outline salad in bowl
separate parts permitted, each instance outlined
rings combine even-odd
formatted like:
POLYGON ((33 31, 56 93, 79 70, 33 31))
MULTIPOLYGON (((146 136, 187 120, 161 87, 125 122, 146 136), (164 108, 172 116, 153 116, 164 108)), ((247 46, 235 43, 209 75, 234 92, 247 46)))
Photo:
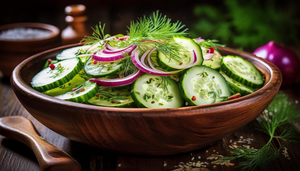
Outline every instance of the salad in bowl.
POLYGON ((84 37, 81 45, 62 50, 55 58, 47 60, 43 69, 32 78, 31 85, 34 89, 47 95, 64 100, 101 106, 118 107, 168 108, 176 108, 184 106, 198 106, 222 102, 250 94, 262 87, 264 83, 263 74, 249 61, 239 56, 229 55, 223 56, 219 53, 217 41, 188 37, 188 31, 182 23, 178 21, 174 23, 157 11, 148 17, 140 18, 136 21, 131 22, 126 35, 121 34, 113 36, 104 33, 105 24, 99 23, 93 30, 93 35, 84 37))

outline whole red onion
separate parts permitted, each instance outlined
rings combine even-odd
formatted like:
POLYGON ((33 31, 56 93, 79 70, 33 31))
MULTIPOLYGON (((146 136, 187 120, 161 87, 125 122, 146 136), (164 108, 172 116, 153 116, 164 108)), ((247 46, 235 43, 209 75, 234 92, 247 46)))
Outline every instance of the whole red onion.
POLYGON ((291 50, 287 47, 276 42, 272 41, 258 48, 253 52, 256 56, 261 57, 275 64, 280 70, 283 76, 282 87, 285 87, 289 85, 295 81, 299 75, 300 68, 300 64, 298 56, 291 50))

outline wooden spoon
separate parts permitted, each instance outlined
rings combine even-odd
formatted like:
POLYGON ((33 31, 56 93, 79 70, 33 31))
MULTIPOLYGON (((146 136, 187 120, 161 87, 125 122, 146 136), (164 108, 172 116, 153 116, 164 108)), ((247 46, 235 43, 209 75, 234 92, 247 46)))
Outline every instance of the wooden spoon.
POLYGON ((0 118, 0 134, 23 143, 32 149, 38 161, 41 170, 57 171, 64 170, 62 171, 68 170, 77 171, 81 170, 80 164, 65 152, 56 147, 44 140, 39 136, 35 130, 34 126, 31 121, 24 117, 20 116, 9 116, 0 118))

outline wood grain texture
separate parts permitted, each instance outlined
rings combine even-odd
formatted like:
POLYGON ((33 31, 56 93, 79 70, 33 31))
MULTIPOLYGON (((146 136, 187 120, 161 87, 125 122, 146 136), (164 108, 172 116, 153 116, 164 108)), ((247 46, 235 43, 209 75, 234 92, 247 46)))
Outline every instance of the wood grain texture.
POLYGON ((22 105, 40 122, 52 130, 70 139, 97 147, 103 150, 138 155, 168 155, 188 152, 202 148, 231 133, 235 130, 245 125, 254 119, 266 108, 278 91, 280 87, 282 79, 281 74, 276 66, 269 62, 251 55, 253 54, 238 51, 228 48, 220 48, 220 52, 224 55, 229 54, 242 56, 251 62, 255 64, 265 77, 265 84, 262 88, 251 94, 237 99, 220 103, 210 105, 187 107, 168 109, 116 108, 95 106, 59 100, 45 95, 36 91, 30 87, 31 78, 40 70, 47 58, 53 58, 63 49, 74 46, 75 45, 69 45, 46 51, 33 56, 24 61, 15 69, 11 80, 14 91, 22 105))
POLYGON ((24 117, 20 116, 8 116, 0 118, 0 134, 12 139, 16 140, 25 144, 32 149, 39 163, 41 170, 57 171, 72 170, 77 171, 81 170, 81 165, 66 153, 41 138, 36 132, 34 127, 30 121, 24 117))
MULTIPOLYGON (((41 136, 54 145, 65 151, 78 161, 81 165, 83 171, 130 171, 134 170, 145 171, 171 171, 177 168, 180 162, 187 163, 191 162, 206 161, 210 163, 212 161, 206 159, 209 155, 218 153, 225 156, 230 156, 229 149, 230 141, 238 141, 241 135, 245 138, 253 138, 252 147, 259 148, 269 139, 266 135, 256 130, 249 124, 241 128, 229 135, 204 148, 190 152, 169 156, 155 157, 136 155, 131 155, 109 152, 105 152, 97 148, 92 147, 88 145, 69 140, 62 136, 50 130, 30 115, 17 99, 13 92, 12 88, 9 86, 9 82, 1 80, 0 85, 0 117, 6 116, 19 115, 28 118, 36 127, 41 136)), ((16 141, 4 137, 0 135, 0 171, 18 171, 23 170, 40 171, 38 163, 33 152, 26 146, 16 141)), ((298 161, 300 154, 300 145, 284 143, 287 147, 291 159, 289 160, 284 158, 275 161, 266 166, 266 170, 271 171, 283 171, 300 170, 300 164, 298 161)), ((287 89, 281 90, 286 93, 295 101, 300 101, 300 93, 298 89, 300 85, 300 79, 298 82, 287 89)), ((206 167, 212 171, 236 171, 240 170, 239 168, 217 165, 215 169, 211 163, 206 167)), ((231 161, 236 165, 241 161, 231 161)))

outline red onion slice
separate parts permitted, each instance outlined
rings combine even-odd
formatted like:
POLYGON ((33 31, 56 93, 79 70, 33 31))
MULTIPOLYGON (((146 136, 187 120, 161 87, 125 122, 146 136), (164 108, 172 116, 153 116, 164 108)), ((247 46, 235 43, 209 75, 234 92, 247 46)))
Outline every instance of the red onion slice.
POLYGON ((124 56, 121 52, 117 53, 109 54, 103 53, 103 49, 101 50, 100 51, 95 53, 94 55, 93 53, 92 59, 96 60, 97 61, 114 61, 118 60, 122 58, 124 58, 124 56))
MULTIPOLYGON (((153 69, 147 66, 143 61, 143 64, 139 58, 139 54, 140 54, 139 50, 136 49, 133 51, 132 60, 136 67, 140 69, 141 71, 154 75, 163 76, 167 76, 175 74, 181 71, 183 70, 172 71, 170 72, 160 71, 162 70, 153 69)), ((145 59, 145 55, 146 57, 150 52, 152 50, 149 50, 147 51, 143 54, 141 58, 144 59, 145 59)))
POLYGON ((214 53, 210 53, 203 55, 204 60, 211 60, 213 57, 214 53))
POLYGON ((99 79, 93 78, 89 79, 89 81, 96 82, 98 86, 111 87, 113 87, 127 85, 135 81, 139 76, 143 74, 144 73, 140 70, 137 71, 137 72, 128 76, 123 78, 109 79, 99 79))
POLYGON ((126 52, 130 54, 131 54, 131 53, 134 49, 136 46, 137 45, 131 45, 124 48, 119 48, 113 47, 107 44, 104 48, 103 51, 103 53, 109 54, 121 52, 125 51, 126 52))
POLYGON ((132 45, 118 50, 114 49, 115 50, 109 50, 106 48, 103 49, 98 52, 95 53, 92 58, 95 60, 100 61, 114 61, 118 60, 122 58, 124 58, 124 54, 128 53, 130 56, 133 50, 133 49, 137 47, 136 45, 132 45))

